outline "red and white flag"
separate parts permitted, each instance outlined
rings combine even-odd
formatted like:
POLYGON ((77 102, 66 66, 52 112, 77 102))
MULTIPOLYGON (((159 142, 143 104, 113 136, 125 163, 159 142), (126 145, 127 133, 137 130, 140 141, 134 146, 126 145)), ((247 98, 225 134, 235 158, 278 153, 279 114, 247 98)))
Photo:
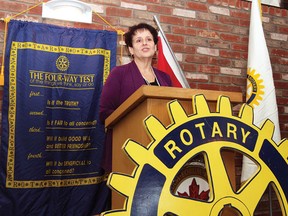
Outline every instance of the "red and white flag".
POLYGON ((170 75, 171 80, 174 87, 190 88, 189 83, 188 83, 184 74, 173 52, 163 31, 162 30, 160 25, 156 17, 155 15, 154 18, 159 30, 158 33, 158 59, 157 68, 162 71, 170 75))

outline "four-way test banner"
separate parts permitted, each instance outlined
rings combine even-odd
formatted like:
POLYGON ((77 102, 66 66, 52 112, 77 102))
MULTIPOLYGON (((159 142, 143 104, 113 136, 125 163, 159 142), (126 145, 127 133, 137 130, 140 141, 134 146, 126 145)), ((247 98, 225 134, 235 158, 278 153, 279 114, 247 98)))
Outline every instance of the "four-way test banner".
POLYGON ((101 166, 104 138, 104 125, 98 121, 99 99, 103 84, 109 73, 110 69, 116 65, 116 54, 117 36, 116 32, 67 28, 51 25, 13 20, 9 22, 5 58, 5 78, 2 121, 2 136, 0 152, 0 209, 1 215, 9 216, 46 215, 56 216, 65 215, 85 216, 99 213, 105 208, 107 191, 105 184, 105 171, 101 166))

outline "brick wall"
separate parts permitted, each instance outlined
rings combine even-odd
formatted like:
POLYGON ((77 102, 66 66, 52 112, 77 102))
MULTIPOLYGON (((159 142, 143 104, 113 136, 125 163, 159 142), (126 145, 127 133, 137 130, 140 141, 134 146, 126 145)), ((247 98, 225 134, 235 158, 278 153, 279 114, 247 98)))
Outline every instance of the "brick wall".
MULTIPOLYGON (((153 14, 157 16, 166 35, 192 88, 243 92, 243 98, 245 97, 248 38, 248 34, 250 15, 250 2, 237 0, 230 1, 226 0, 205 0, 201 1, 167 0, 149 0, 145 3, 135 0, 124 1, 114 0, 85 0, 93 6, 93 24, 74 23, 41 18, 41 5, 21 14, 16 18, 71 27, 114 30, 97 16, 97 13, 117 29, 126 31, 128 26, 144 21, 154 25, 153 14)), ((288 137, 288 24, 288 10, 262 5, 263 23, 267 43, 270 55, 277 96, 282 137, 288 137)), ((39 0, 0 0, 0 18, 17 14, 39 3, 39 0)), ((3 46, 3 37, 4 23, 0 21, 0 54, 2 60, 3 46)), ((122 62, 129 60, 125 51, 122 62)), ((118 52, 120 56, 120 44, 118 52)))
MULTIPOLYGON (((93 16, 93 24, 74 23, 41 18, 41 5, 16 17, 22 19, 65 26, 82 28, 114 30, 99 18, 97 14, 101 16, 117 29, 126 31, 129 26, 144 21, 154 25, 153 14, 157 16, 175 54, 192 88, 215 90, 234 91, 242 92, 245 99, 246 83, 246 76, 248 41, 248 34, 250 19, 250 2, 238 0, 192 0, 188 1, 182 0, 148 0, 144 1, 134 0, 88 0, 84 1, 91 4, 94 11, 93 16)), ((263 5, 262 9, 263 15, 263 26, 272 64, 274 80, 276 89, 282 138, 288 138, 288 14, 288 10, 263 5)), ((0 0, 0 18, 4 18, 26 10, 40 2, 39 0, 0 0)), ((3 50, 4 22, 0 21, 0 55, 2 60, 3 50)), ((122 62, 129 60, 125 48, 122 62)), ((120 61, 120 44, 118 50, 118 65, 120 61)))

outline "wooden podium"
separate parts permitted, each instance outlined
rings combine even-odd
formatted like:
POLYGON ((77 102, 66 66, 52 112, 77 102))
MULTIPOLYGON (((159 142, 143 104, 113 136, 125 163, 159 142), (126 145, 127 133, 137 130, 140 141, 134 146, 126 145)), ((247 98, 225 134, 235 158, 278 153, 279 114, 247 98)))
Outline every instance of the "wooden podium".
MULTIPOLYGON (((146 117, 152 114, 156 117, 166 126, 171 124, 167 109, 167 103, 175 99, 179 101, 188 115, 193 113, 192 106, 192 96, 198 94, 204 94, 211 111, 215 111, 216 103, 219 95, 223 95, 228 96, 232 104, 238 104, 243 102, 242 97, 242 93, 238 92, 230 92, 205 90, 189 89, 169 87, 147 86, 142 86, 108 117, 105 122, 105 127, 113 129, 112 158, 112 172, 118 172, 130 175, 136 166, 133 163, 124 152, 122 148, 126 140, 130 138, 139 143, 145 146, 147 146, 151 141, 145 130, 143 122, 146 117)), ((125 197, 120 195, 112 190, 112 209, 123 209, 125 197)), ((235 183, 235 175, 234 154, 228 153, 225 156, 225 160, 229 160, 229 165, 228 169, 230 179, 235 183)))

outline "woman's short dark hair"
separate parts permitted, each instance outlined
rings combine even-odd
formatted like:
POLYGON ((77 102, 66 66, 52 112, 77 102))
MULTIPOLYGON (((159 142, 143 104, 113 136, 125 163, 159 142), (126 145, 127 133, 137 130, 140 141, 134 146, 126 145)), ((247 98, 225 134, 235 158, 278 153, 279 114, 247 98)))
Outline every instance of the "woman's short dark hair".
POLYGON ((158 42, 158 33, 156 29, 152 26, 146 23, 139 23, 139 24, 131 26, 128 31, 124 34, 126 46, 128 47, 132 47, 132 37, 136 34, 134 33, 140 29, 147 29, 152 34, 154 42, 156 45, 158 42))

